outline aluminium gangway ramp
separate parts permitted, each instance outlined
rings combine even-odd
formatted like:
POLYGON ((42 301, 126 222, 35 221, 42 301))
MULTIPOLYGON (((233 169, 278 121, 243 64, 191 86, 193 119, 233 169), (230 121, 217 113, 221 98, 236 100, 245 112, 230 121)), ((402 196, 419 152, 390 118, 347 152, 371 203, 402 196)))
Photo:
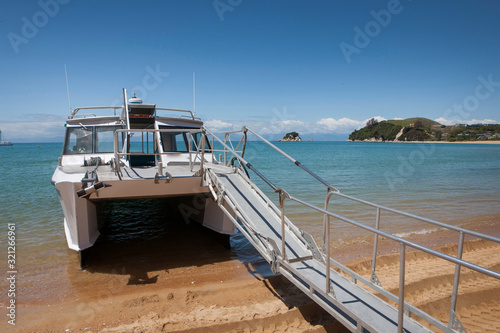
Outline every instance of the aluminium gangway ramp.
MULTIPOLYGON (((398 310, 331 268, 330 272, 331 290, 326 292, 326 268, 324 258, 318 249, 312 237, 295 226, 287 219, 285 230, 286 249, 285 260, 277 260, 283 257, 281 253, 282 235, 282 229, 280 209, 244 174, 238 169, 212 165, 206 167, 205 180, 220 207, 265 259, 269 262, 274 273, 280 273, 290 281, 333 316, 347 328, 354 332, 396 332, 398 328, 398 310)), ((404 332, 432 332, 405 314, 404 319, 404 332)))

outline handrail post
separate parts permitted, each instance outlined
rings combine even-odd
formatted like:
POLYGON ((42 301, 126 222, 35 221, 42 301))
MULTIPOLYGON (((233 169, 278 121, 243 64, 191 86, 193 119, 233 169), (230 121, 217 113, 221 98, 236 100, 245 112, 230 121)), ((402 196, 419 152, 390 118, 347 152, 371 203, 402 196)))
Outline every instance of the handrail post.
POLYGON ((404 300, 405 278, 405 244, 400 242, 400 261, 399 284, 399 293, 398 316, 398 333, 404 333, 404 321, 403 323, 404 317, 404 300))
POLYGON ((244 139, 242 148, 241 157, 244 157, 245 152, 247 143, 247 131, 245 126, 242 130, 243 130, 243 133, 244 139))
POLYGON ((115 170, 119 175, 120 171, 120 165, 119 154, 118 149, 119 151, 119 146, 118 142, 119 142, 118 134, 120 130, 118 130, 114 132, 114 152, 115 166, 115 170))
POLYGON ((289 194, 284 190, 282 189, 278 189, 275 191, 279 193, 279 199, 281 210, 281 232, 282 244, 281 248, 282 252, 282 259, 283 261, 287 260, 286 251, 285 227, 285 202, 286 198, 290 198, 289 194))
MULTIPOLYGON (((376 284, 380 284, 377 277, 375 272, 376 268, 377 249, 378 247, 378 234, 374 233, 374 243, 372 261, 371 275, 370 278, 371 282, 372 282, 376 284)), ((375 227, 378 231, 379 230, 380 224, 380 207, 376 207, 376 220, 375 227)))
POLYGON ((200 175, 203 175, 204 158, 205 150, 205 131, 202 131, 202 136, 201 141, 202 139, 201 146, 201 157, 200 168, 200 172, 199 170, 200 175))
MULTIPOLYGON (((224 148, 224 165, 228 166, 227 165, 228 161, 227 160, 227 150, 225 146, 224 148)), ((227 141, 229 138, 229 133, 226 133, 224 137, 224 143, 226 147, 227 145, 227 141)))
MULTIPOLYGON (((331 257, 330 248, 330 217, 328 214, 324 214, 324 230, 323 245, 326 257, 325 263, 326 269, 325 275, 326 279, 325 292, 328 294, 333 291, 331 284, 330 275, 330 261, 331 257)), ((328 187, 328 191, 325 200, 325 211, 329 210, 328 209, 329 201, 335 190, 333 187, 328 187)))
MULTIPOLYGON (((451 301, 449 317, 448 327, 452 328, 455 320, 455 313, 457 300, 459 283, 460 277, 461 265, 456 263, 455 271, 452 296, 451 301)), ((464 238, 464 234, 461 230, 459 234, 459 239, 457 251, 457 259, 462 259, 463 249, 464 238)))
POLYGON ((189 134, 188 139, 188 145, 189 161, 189 167, 192 172, 194 165, 194 164, 196 160, 196 154, 194 158, 194 163, 193 160, 192 156, 191 151, 192 133, 187 133, 189 134))

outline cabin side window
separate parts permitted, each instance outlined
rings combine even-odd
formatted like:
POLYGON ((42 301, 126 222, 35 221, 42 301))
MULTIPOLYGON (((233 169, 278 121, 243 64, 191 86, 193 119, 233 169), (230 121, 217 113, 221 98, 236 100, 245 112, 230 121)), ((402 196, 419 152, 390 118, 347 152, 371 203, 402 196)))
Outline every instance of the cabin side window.
POLYGON ((187 139, 185 133, 181 132, 161 132, 161 139, 164 152, 188 152, 188 148, 187 139))
MULTIPOLYGON (((83 126, 81 127, 67 127, 65 145, 64 150, 64 154, 79 154, 102 153, 114 153, 114 132, 118 129, 123 128, 123 126, 83 126)), ((123 146, 124 136, 122 133, 119 140, 119 150, 121 150, 123 146)))
POLYGON ((64 154, 78 154, 93 153, 93 127, 67 127, 65 145, 64 154))
MULTIPOLYGON (((200 132, 195 132, 191 134, 191 136, 189 132, 160 132, 161 143, 164 152, 177 152, 186 153, 190 151, 197 151, 200 145, 202 133, 200 132)), ((160 126, 159 129, 183 129, 196 130, 196 128, 175 127, 171 126, 160 126)), ((205 148, 210 149, 210 145, 209 142, 205 142, 205 148)))

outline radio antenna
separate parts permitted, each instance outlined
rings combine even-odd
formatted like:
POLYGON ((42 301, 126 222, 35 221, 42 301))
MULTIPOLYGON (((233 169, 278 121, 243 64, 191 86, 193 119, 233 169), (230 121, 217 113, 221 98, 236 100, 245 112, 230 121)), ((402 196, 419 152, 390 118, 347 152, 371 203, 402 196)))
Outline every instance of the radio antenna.
POLYGON ((67 73, 66 64, 64 64, 65 73, 67 89, 68 100, 70 112, 72 113, 72 111, 70 99, 69 86, 67 73))
POLYGON ((195 106, 195 72, 193 72, 193 113, 194 117, 196 115, 195 106))

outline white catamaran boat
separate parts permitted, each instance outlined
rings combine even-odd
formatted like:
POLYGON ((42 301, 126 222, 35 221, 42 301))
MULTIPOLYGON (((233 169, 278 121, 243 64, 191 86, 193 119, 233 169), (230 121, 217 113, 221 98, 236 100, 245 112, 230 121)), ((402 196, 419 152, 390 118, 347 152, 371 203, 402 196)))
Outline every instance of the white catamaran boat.
MULTIPOLYGON (((143 104, 139 98, 133 97, 127 100, 126 89, 123 89, 124 105, 119 107, 87 107, 74 109, 67 120, 65 139, 62 156, 52 178, 52 183, 55 187, 64 213, 64 229, 69 248, 80 252, 93 246, 99 235, 96 211, 96 203, 103 200, 112 200, 177 197, 198 195, 204 200, 210 192, 209 187, 202 184, 202 176, 200 172, 201 155, 197 154, 202 140, 202 122, 193 115, 191 111, 183 110, 159 108, 151 104, 143 104), (82 114, 81 111, 107 110, 113 111, 112 115, 100 116, 93 114, 82 114), (175 114, 177 116, 159 116, 160 112, 175 114)), ((235 226, 224 214, 213 200, 206 200, 204 212, 196 215, 187 210, 187 217, 198 220, 204 226, 228 237, 235 233, 235 226)), ((207 155, 204 162, 212 162, 212 157, 207 155)))
POLYGON ((0 146, 12 146, 13 144, 13 143, 9 141, 5 141, 3 140, 3 136, 1 130, 0 131, 0 146))
POLYGON ((194 196, 201 210, 196 214, 187 207, 185 216, 199 222, 204 226, 228 237, 238 229, 270 265, 273 272, 283 275, 352 332, 430 332, 429 325, 450 333, 466 331, 455 312, 457 302, 461 268, 465 267, 485 277, 500 280, 500 272, 462 259, 465 236, 500 243, 500 239, 393 209, 345 195, 247 126, 238 131, 214 134, 189 111, 159 108, 134 97, 128 100, 123 89, 123 106, 76 108, 67 121, 63 152, 52 178, 64 212, 64 228, 69 248, 81 252, 91 247, 99 236, 96 206, 100 201, 145 198, 160 198, 194 196), (449 321, 442 321, 405 301, 405 254, 408 246, 456 265, 450 298, 449 321), (319 207, 293 196, 275 185, 244 158, 248 132, 272 148, 265 153, 273 154, 273 149, 314 178, 326 192, 324 207, 319 207), (369 278, 355 272, 335 260, 331 253, 330 224, 340 220, 353 228, 359 228, 374 235, 372 270, 369 278), (459 236, 457 256, 446 254, 409 241, 397 235, 381 230, 382 212, 456 231, 459 236), (376 274, 379 236, 392 240, 400 246, 400 263, 398 295, 384 288, 376 274), (286 201, 323 214, 322 246, 320 250, 311 235, 295 226, 286 216, 286 201), (375 227, 369 226, 333 212, 328 207, 332 195, 338 200, 348 200, 375 214, 375 227), (279 203, 279 207, 249 178, 249 170, 275 192, 279 203), (79 114, 80 110, 112 109, 112 115, 79 114), (170 112, 181 116, 162 116, 161 112, 170 112), (374 294, 383 295, 384 300, 374 294))

